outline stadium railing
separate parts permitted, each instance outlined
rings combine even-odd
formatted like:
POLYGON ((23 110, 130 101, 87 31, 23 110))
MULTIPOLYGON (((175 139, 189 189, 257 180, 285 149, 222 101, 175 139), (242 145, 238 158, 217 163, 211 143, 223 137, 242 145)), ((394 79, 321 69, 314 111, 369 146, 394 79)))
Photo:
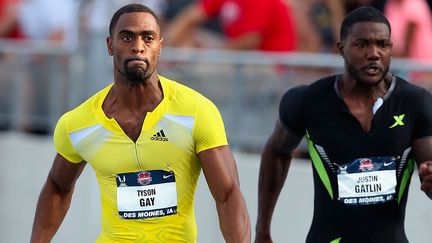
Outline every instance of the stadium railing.
MULTIPOLYGON (((230 144, 238 150, 256 152, 260 150, 274 126, 276 120, 279 99, 287 89, 300 84, 307 84, 326 75, 341 72, 345 61, 338 55, 321 53, 267 53, 255 51, 234 51, 210 49, 190 49, 163 47, 158 69, 160 74, 196 89, 212 100, 219 108, 224 120, 230 144)), ((92 52, 84 48, 71 52, 62 46, 47 42, 37 42, 31 41, 19 42, 0 39, 0 128, 21 131, 40 131, 50 134, 53 130, 58 119, 64 112, 73 108, 99 89, 110 83, 112 79, 112 62, 104 47, 92 52)), ((432 66, 406 59, 392 58, 391 71, 428 89, 432 89, 432 66)))

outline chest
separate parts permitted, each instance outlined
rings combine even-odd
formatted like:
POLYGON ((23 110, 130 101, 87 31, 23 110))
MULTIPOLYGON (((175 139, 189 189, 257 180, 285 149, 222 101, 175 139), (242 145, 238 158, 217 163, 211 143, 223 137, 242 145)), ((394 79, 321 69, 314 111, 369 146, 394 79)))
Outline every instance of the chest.
POLYGON ((199 164, 196 157, 195 142, 192 134, 192 130, 179 123, 163 117, 156 125, 148 129, 140 129, 138 139, 134 141, 130 139, 119 125, 113 123, 111 128, 102 126, 94 133, 98 136, 89 136, 82 139, 77 143, 75 147, 77 151, 94 169, 100 175, 109 175, 133 171, 152 170, 162 170, 187 171, 193 168, 199 168, 199 164))
POLYGON ((143 115, 129 116, 116 116, 114 117, 117 122, 127 136, 133 141, 137 141, 137 140, 141 133, 143 125, 144 124, 145 114, 141 114, 143 115))
POLYGON ((408 105, 401 102, 395 102, 390 100, 385 102, 375 114, 366 115, 353 112, 341 103, 333 106, 317 104, 315 112, 307 112, 305 118, 306 128, 313 143, 319 145, 324 149, 328 156, 335 158, 341 163, 365 156, 390 156, 401 155, 411 144, 415 133, 416 115, 413 108, 408 105), (367 129, 364 128, 366 123, 367 129))

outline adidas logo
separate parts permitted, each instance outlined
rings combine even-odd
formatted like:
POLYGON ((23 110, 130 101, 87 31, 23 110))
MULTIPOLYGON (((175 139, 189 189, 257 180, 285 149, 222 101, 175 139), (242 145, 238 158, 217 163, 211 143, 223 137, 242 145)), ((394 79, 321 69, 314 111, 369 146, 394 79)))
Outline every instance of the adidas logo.
POLYGON ((168 139, 165 134, 163 130, 160 130, 160 131, 153 135, 150 139, 150 140, 159 141, 168 141, 168 139))

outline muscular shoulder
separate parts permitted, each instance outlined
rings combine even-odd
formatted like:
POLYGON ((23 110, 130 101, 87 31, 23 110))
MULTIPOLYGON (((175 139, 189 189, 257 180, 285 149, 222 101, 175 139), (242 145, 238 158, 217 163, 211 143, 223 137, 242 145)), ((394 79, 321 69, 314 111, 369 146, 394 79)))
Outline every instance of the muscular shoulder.
POLYGON ((160 77, 166 85, 166 93, 167 97, 170 101, 171 107, 176 109, 182 113, 195 113, 199 107, 207 107, 211 106, 211 107, 215 106, 212 101, 197 91, 178 82, 162 77, 160 77))
POLYGON ((334 90, 335 80, 336 76, 330 76, 318 80, 308 85, 303 85, 297 86, 288 90, 283 96, 281 100, 281 108, 285 107, 289 107, 291 108, 296 107, 302 105, 306 105, 307 103, 319 101, 321 99, 331 91, 334 90))
POLYGON ((292 88, 284 94, 281 100, 279 108, 279 117, 283 125, 300 136, 304 133, 305 117, 307 112, 315 112, 320 109, 320 106, 328 101, 327 96, 335 97, 334 87, 335 81, 335 76, 329 76, 314 82, 309 85, 303 85, 292 88))
POLYGON ((426 89, 417 85, 410 83, 402 78, 400 77, 396 77, 396 82, 395 93, 401 96, 404 98, 410 99, 412 101, 417 100, 427 93, 430 93, 426 89))

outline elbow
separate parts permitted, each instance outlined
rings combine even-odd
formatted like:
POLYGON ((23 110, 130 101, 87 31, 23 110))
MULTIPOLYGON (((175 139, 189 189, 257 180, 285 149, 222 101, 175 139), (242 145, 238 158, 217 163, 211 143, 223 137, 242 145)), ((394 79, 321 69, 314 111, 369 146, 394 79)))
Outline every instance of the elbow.
POLYGON ((74 188, 74 184, 62 184, 57 182, 53 176, 49 173, 46 184, 46 188, 47 187, 53 188, 51 189, 59 194, 68 194, 73 192, 74 188))
POLYGON ((239 186, 234 184, 228 187, 220 193, 217 194, 219 195, 215 195, 214 198, 217 204, 222 205, 227 203, 233 195, 240 192, 239 186))

